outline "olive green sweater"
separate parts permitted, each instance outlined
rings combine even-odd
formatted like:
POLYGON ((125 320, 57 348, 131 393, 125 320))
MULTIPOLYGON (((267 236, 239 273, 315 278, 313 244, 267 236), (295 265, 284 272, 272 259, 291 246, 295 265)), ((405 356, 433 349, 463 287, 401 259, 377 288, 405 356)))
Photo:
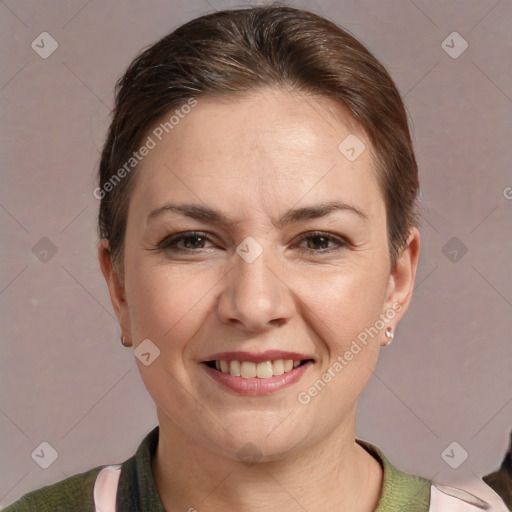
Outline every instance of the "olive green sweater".
MULTIPOLYGON (((123 463, 117 491, 116 509, 120 512, 165 512, 154 481, 151 469, 151 460, 158 443, 159 427, 155 427, 144 439, 135 454, 123 463)), ((26 494, 2 512, 94 512, 93 488, 97 474, 105 466, 100 466, 85 472, 26 494)), ((376 512, 394 512, 398 511, 417 512, 427 512, 429 507, 431 481, 426 479, 401 472, 392 465, 379 449, 369 443, 357 440, 382 466, 384 476, 381 496, 376 512)))

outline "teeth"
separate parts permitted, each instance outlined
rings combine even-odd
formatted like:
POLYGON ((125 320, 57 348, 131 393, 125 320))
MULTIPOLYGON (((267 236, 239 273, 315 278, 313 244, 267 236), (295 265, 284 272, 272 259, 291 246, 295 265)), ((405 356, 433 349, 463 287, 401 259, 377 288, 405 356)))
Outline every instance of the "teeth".
POLYGON ((277 360, 272 363, 273 370, 273 374, 276 375, 280 375, 284 373, 284 364, 282 358, 281 360, 277 360))
POLYGON ((244 378, 254 378, 256 377, 262 379, 270 378, 290 371, 300 365, 301 361, 288 359, 288 360, 279 359, 279 360, 261 362, 257 363, 245 361, 215 361, 215 365, 216 369, 224 373, 228 373, 232 376, 240 376, 244 378))
POLYGON ((267 362, 262 362, 258 363, 256 369, 257 373, 257 377, 262 379, 269 378, 273 376, 273 366, 271 361, 265 361, 267 362))
POLYGON ((241 376, 241 365, 239 361, 231 361, 230 365, 230 369, 229 372, 231 376, 241 376))
POLYGON ((241 372, 241 377, 248 378, 253 378, 257 376, 256 364, 252 362, 247 362, 243 361, 245 362, 241 362, 241 367, 240 374, 241 372))

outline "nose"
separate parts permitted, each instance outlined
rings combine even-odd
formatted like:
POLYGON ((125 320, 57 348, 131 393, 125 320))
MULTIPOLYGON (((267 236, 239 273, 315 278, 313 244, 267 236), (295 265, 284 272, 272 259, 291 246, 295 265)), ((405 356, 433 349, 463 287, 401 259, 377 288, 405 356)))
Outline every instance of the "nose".
POLYGON ((254 332, 284 325, 290 320, 295 310, 293 295, 283 271, 279 271, 279 266, 271 261, 266 249, 257 259, 249 263, 237 254, 235 255, 232 271, 226 275, 225 287, 221 294, 218 305, 218 314, 222 322, 239 328, 246 331, 254 332))

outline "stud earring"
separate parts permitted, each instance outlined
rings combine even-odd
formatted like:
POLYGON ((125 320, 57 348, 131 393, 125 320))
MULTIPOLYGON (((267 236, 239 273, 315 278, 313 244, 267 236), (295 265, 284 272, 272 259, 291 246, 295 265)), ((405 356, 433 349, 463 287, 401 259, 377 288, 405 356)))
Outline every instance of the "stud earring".
POLYGON ((393 331, 391 327, 387 327, 385 331, 386 340, 385 342, 385 346, 388 346, 391 342, 393 339, 394 335, 393 331))
POLYGON ((125 347, 129 347, 131 345, 127 344, 125 336, 121 334, 121 337, 120 337, 122 345, 125 347))

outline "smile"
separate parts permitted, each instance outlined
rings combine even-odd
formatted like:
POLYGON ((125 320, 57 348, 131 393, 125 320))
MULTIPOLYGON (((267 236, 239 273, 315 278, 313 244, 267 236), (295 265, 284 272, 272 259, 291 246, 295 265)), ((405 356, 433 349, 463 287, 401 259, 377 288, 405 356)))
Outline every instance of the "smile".
POLYGON ((228 374, 234 377, 241 377, 247 379, 254 378, 263 379, 267 379, 288 373, 310 360, 276 359, 256 363, 249 361, 230 361, 220 360, 210 361, 206 363, 210 368, 214 368, 223 373, 228 374))
POLYGON ((250 395, 254 396, 271 394, 290 386, 299 381, 307 370, 315 364, 313 359, 268 358, 267 360, 260 360, 261 356, 252 358, 260 361, 252 361, 222 358, 206 360, 200 365, 206 373, 211 378, 224 389, 239 395, 250 395))

